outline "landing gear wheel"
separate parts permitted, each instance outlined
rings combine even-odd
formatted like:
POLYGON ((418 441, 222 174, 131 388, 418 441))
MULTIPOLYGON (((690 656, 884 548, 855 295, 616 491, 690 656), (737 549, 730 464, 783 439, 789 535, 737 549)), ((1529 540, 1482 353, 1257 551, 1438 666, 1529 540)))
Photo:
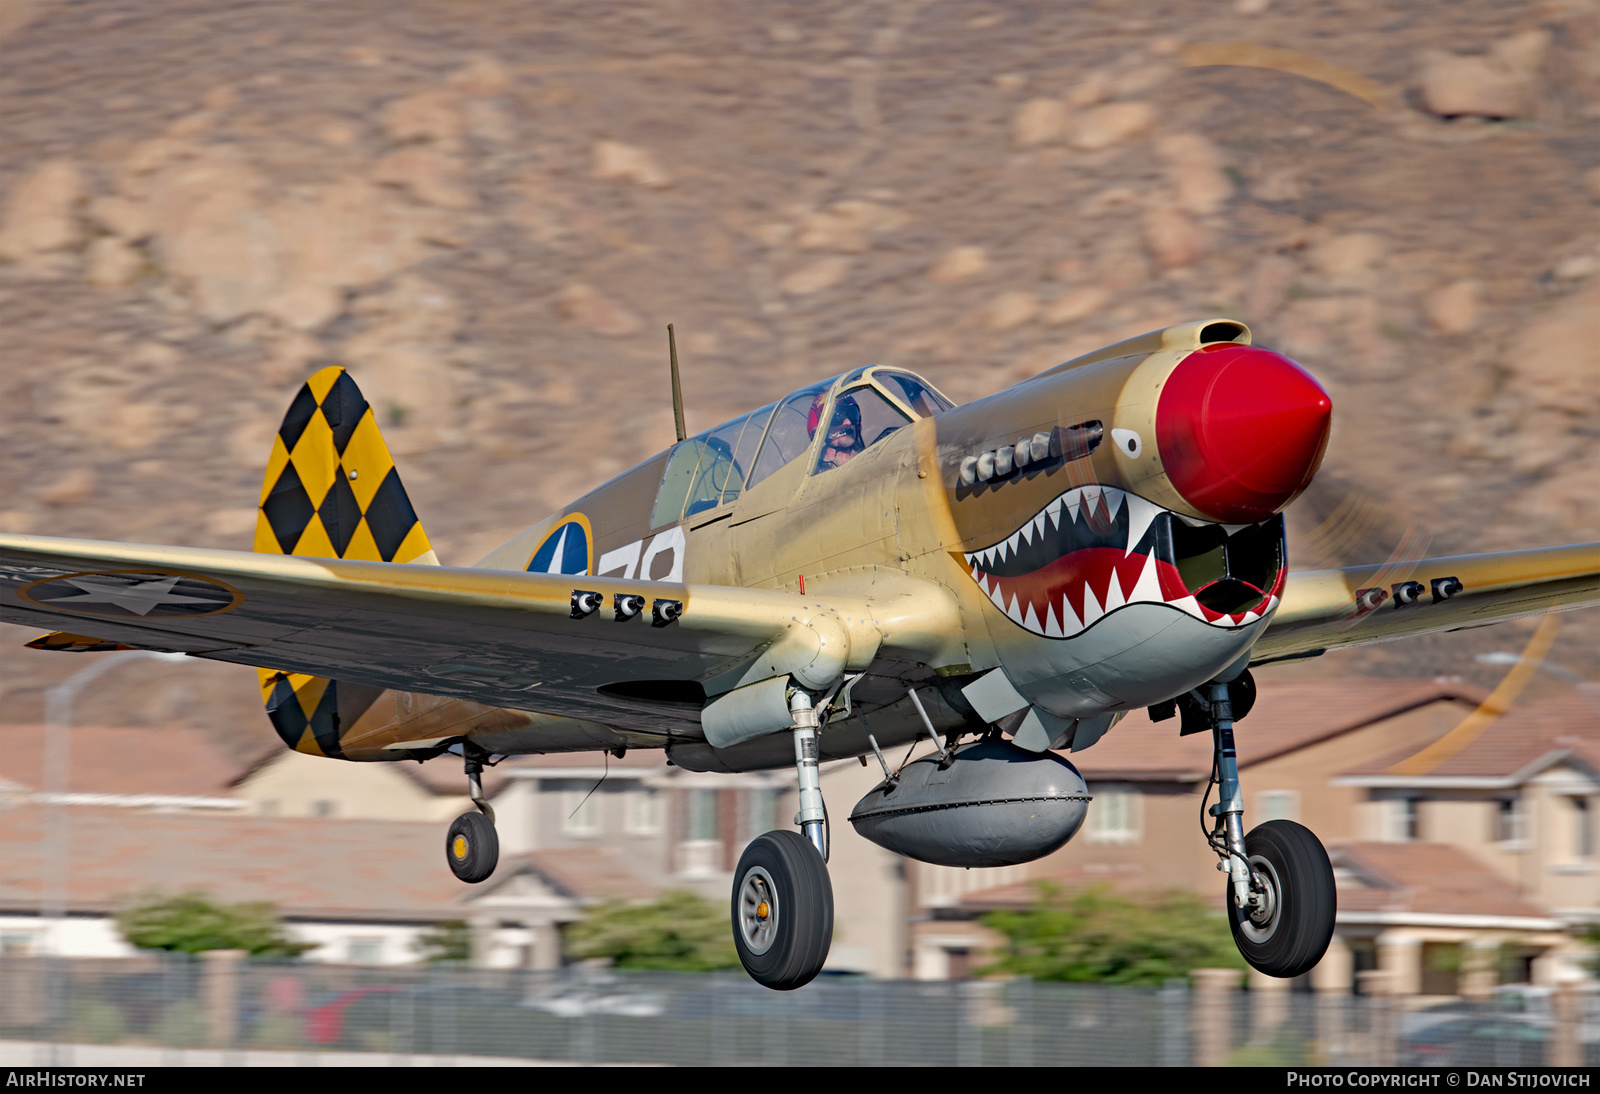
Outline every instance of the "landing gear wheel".
POLYGON ((1255 907, 1239 909, 1230 884, 1227 898, 1230 926, 1235 942, 1249 965, 1273 977, 1292 978, 1307 972, 1320 961, 1331 940, 1336 912, 1336 890, 1331 864, 1325 849, 1310 830, 1292 821, 1276 820, 1259 825, 1245 836, 1245 849, 1252 875, 1252 891, 1262 898, 1255 907))
POLYGON ((450 826, 446 845, 447 859, 454 875, 463 882, 478 883, 488 878, 496 868, 498 857, 498 836, 493 822, 481 812, 469 812, 458 817, 450 826))
POLYGON ((811 981, 820 971, 829 952, 833 930, 833 896, 829 876, 821 855, 809 841, 794 831, 779 830, 758 837, 744 850, 734 874, 731 909, 736 950, 746 971, 754 980, 774 990, 793 990, 811 981))

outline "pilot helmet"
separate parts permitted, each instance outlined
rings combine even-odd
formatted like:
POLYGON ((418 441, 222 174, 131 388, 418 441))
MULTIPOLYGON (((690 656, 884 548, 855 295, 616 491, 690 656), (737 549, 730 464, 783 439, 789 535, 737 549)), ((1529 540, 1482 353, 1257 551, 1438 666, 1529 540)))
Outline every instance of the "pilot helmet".
MULTIPOLYGON (((839 399, 836 408, 835 421, 841 414, 854 423, 859 439, 862 417, 860 408, 853 396, 845 395, 839 399)), ((808 416, 808 436, 814 437, 821 422, 821 416, 826 399, 826 393, 819 393, 813 401, 808 416)))

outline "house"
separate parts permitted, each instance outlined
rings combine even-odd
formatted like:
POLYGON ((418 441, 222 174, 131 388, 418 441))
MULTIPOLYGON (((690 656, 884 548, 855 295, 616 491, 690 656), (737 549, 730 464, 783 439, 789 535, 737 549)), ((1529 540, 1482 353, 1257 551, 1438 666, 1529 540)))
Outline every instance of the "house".
POLYGON ((1498 717, 1474 716, 1426 746, 1399 746, 1338 772, 1331 783, 1361 795, 1354 814, 1356 842, 1341 849, 1335 861, 1348 876, 1368 883, 1348 901, 1341 885, 1340 937, 1352 950, 1353 965, 1393 969, 1400 983, 1424 992, 1452 987, 1449 968, 1481 969, 1493 949, 1499 976, 1546 984, 1583 975, 1578 964, 1586 955, 1571 938, 1600 922, 1600 688, 1582 683, 1569 694, 1516 707, 1498 717), (1452 895, 1445 899, 1440 878, 1453 874, 1452 895))
POLYGON ((74 726, 64 731, 36 725, 0 725, 0 805, 68 804, 117 808, 238 812, 246 808, 229 787, 236 769, 202 730, 185 728, 126 728, 74 726), (66 747, 57 751, 49 747, 51 733, 66 747))
MULTIPOLYGON (((1040 880, 1068 889, 1099 883, 1124 892, 1180 887, 1221 903, 1224 883, 1203 835, 1201 805, 1211 775, 1212 745, 1209 733, 1180 736, 1177 720, 1153 722, 1141 711, 1130 714, 1092 747, 1068 757, 1084 776, 1094 799, 1083 828, 1065 847, 1042 860, 1010 868, 959 870, 916 864, 912 870, 912 973, 922 979, 958 975, 999 939, 975 921, 984 911, 1003 906, 1025 906, 1036 899, 1040 880)), ((1240 775, 1246 796, 1246 827, 1277 818, 1300 821, 1328 843, 1357 836, 1355 812, 1365 796, 1361 789, 1331 784, 1329 776, 1400 747, 1419 748, 1445 734, 1477 707, 1483 693, 1455 682, 1406 679, 1275 680, 1263 672, 1254 708, 1235 728, 1240 775)))

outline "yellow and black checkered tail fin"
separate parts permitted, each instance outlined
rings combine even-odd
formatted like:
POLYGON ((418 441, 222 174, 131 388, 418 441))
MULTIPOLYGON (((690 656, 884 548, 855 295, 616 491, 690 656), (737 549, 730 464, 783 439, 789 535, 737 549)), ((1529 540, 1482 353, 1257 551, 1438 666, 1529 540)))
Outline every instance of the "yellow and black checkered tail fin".
MULTIPOLYGON (((274 439, 261 494, 254 548, 257 552, 389 562, 438 565, 438 559, 413 508, 378 427, 374 412, 344 368, 332 365, 315 373, 298 391, 274 439)), ((318 677, 258 669, 264 702, 276 730, 290 748, 311 754, 340 757, 340 725, 349 725, 372 701, 371 689, 318 677)))
POLYGON ((274 440, 261 494, 254 548, 257 552, 389 562, 439 564, 411 504, 377 424, 375 414, 348 373, 339 366, 329 366, 314 374, 297 393, 274 440))

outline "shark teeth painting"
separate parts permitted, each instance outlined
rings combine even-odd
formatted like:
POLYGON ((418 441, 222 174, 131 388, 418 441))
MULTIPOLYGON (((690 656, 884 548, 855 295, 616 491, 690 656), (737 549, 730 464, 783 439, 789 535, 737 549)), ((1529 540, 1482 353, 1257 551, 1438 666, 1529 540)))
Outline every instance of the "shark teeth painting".
MULTIPOLYGON (((970 573, 987 595, 1015 624, 1041 637, 1069 639, 1115 611, 1135 604, 1163 604, 1217 628, 1235 628, 1267 619, 1278 606, 1286 571, 1280 564, 1259 584, 1218 573, 1212 580, 1198 579, 1174 556, 1172 522, 1176 514, 1115 486, 1093 485, 1074 488, 1058 496, 997 543, 963 554, 970 573)), ((1222 525, 1186 520, 1182 536, 1199 527, 1223 545, 1239 534, 1260 536, 1276 531, 1276 519, 1257 525, 1222 525)))

